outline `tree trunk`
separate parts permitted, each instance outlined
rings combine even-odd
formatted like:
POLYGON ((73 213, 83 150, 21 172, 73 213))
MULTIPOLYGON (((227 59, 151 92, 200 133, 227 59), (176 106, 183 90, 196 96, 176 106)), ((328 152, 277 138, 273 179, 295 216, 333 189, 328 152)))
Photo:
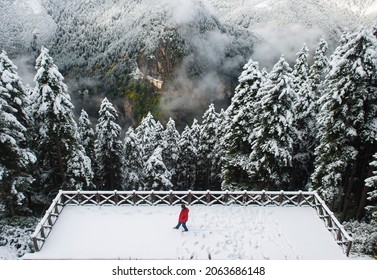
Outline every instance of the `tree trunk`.
MULTIPOLYGON (((52 149, 49 149, 48 155, 49 155, 48 161, 49 159, 50 170, 54 170, 53 171, 51 175, 52 179, 52 186, 51 186, 53 190, 56 190, 54 189, 59 187, 57 187, 58 183, 56 177, 56 175, 54 171, 55 167, 54 160, 54 154, 52 153, 52 149)), ((51 189, 47 189, 47 188, 43 191, 46 191, 46 193, 50 193, 51 189)))
POLYGON ((347 213, 349 204, 350 197, 352 192, 353 179, 355 175, 357 167, 357 161, 355 161, 353 165, 352 170, 351 172, 347 174, 349 178, 345 178, 345 182, 346 186, 345 189, 344 202, 342 212, 341 222, 343 222, 346 218, 347 213))
MULTIPOLYGON (((362 214, 367 202, 367 196, 369 189, 368 187, 364 185, 363 188, 360 198, 358 207, 356 215, 356 219, 359 220, 362 218, 362 214)), ((368 178, 373 175, 373 169, 371 166, 368 171, 367 179, 368 178)))
POLYGON ((114 190, 115 189, 114 182, 114 170, 113 168, 110 172, 110 190, 114 190))
POLYGON ((367 200, 367 196, 369 189, 368 187, 364 186, 363 189, 360 199, 356 215, 356 219, 360 221, 362 217, 363 212, 366 205, 367 200))
POLYGON ((358 205, 356 214, 355 218, 359 221, 362 217, 363 211, 367 203, 367 196, 369 189, 369 188, 365 186, 365 179, 371 177, 373 174, 373 167, 369 165, 372 160, 372 155, 374 154, 373 149, 373 145, 369 144, 365 150, 364 154, 362 157, 363 160, 361 174, 360 178, 362 183, 362 188, 361 186, 360 194, 358 197, 358 205), (362 176, 366 173, 366 177, 362 176), (366 172, 363 171, 365 170, 366 172))
POLYGON ((6 204, 6 207, 8 211, 8 213, 10 217, 14 217, 15 215, 15 211, 14 206, 12 202, 12 199, 9 199, 6 204))
MULTIPOLYGON (((57 150, 58 162, 59 166, 58 166, 60 174, 61 180, 60 185, 62 185, 66 180, 65 171, 63 162, 63 158, 61 148, 60 142, 57 140, 55 141, 57 150)), ((60 186, 56 186, 59 188, 60 188, 60 186)))
MULTIPOLYGON (((350 165, 347 165, 346 170, 344 173, 343 179, 342 196, 339 208, 338 210, 340 211, 344 209, 346 202, 347 198, 346 196, 349 185, 348 182, 350 174, 350 165)), ((334 210, 333 208, 332 210, 334 210)))

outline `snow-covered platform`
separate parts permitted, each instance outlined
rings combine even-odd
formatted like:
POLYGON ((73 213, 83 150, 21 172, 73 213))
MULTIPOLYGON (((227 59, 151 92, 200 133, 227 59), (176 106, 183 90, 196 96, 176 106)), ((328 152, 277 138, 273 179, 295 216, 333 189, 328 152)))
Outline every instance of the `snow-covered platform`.
POLYGON ((147 205, 134 206, 128 205, 115 206, 103 205, 66 205, 54 226, 41 251, 26 255, 25 259, 234 259, 272 259, 276 260, 293 259, 347 259, 341 248, 336 243, 332 235, 326 228, 314 209, 307 206, 266 206, 214 205, 210 206, 200 205, 190 205, 189 232, 183 232, 174 229, 180 209, 179 205, 174 206, 162 205, 151 206, 147 205))

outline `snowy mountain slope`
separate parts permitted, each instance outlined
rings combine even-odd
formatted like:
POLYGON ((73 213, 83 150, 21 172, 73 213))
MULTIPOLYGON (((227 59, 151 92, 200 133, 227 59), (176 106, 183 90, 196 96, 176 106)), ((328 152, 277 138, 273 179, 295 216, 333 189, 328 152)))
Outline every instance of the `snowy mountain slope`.
POLYGON ((330 26, 335 24, 346 25, 352 27, 357 27, 361 24, 370 23, 375 20, 377 12, 377 2, 373 0, 278 0, 206 0, 213 8, 222 20, 236 24, 241 24, 245 27, 252 27, 253 25, 266 23, 273 20, 283 25, 289 23, 298 23, 310 25, 330 26))
POLYGON ((292 60, 298 50, 304 42, 308 45, 310 50, 313 50, 318 42, 318 37, 325 35, 330 45, 330 50, 334 49, 338 42, 340 35, 345 28, 356 29, 363 25, 371 25, 377 19, 377 0, 371 0, 282 0, 278 1, 272 0, 206 0, 213 8, 218 16, 225 22, 229 24, 241 26, 250 30, 259 36, 263 42, 257 46, 253 56, 264 66, 271 66, 283 52, 288 60, 292 60))
POLYGON ((56 28, 56 23, 47 12, 47 11, 43 6, 41 0, 0 0, 1 7, 0 16, 0 33, 1 39, 0 48, 14 54, 25 53, 36 43, 41 44, 47 42, 55 32, 56 28))
MULTIPOLYGON (((45 44, 59 48, 53 51, 58 55, 62 54, 64 65, 70 66, 74 60, 77 64, 89 58, 94 62, 103 59, 102 53, 112 53, 123 50, 128 52, 139 51, 141 46, 148 56, 154 53, 161 40, 170 39, 175 29, 182 27, 181 35, 190 41, 188 34, 192 29, 185 30, 184 26, 200 25, 199 30, 207 29, 212 30, 216 24, 223 33, 230 27, 238 31, 247 29, 272 44, 282 38, 295 40, 291 43, 301 45, 305 40, 310 46, 322 35, 326 35, 331 42, 337 42, 341 30, 346 27, 353 29, 365 24, 371 24, 377 16, 377 0, 306 0, 282 0, 278 1, 268 0, 161 0, 114 0, 110 1, 96 0, 75 1, 41 0, 1 0, 3 8, 0 12, 2 24, 0 30, 3 39, 0 46, 10 54, 25 53, 31 46, 45 44), (93 50, 85 57, 79 48, 91 46, 93 50), (96 43, 94 37, 101 42, 101 46, 94 49, 92 43, 96 43)), ((280 50, 290 50, 282 46, 274 46, 280 50)))
MULTIPOLYGON (((69 88, 74 91, 88 87, 102 85, 102 88, 92 91, 123 94, 131 79, 130 73, 140 70, 143 75, 170 82, 169 94, 194 95, 197 100, 214 99, 231 94, 234 83, 244 62, 251 54, 255 36, 248 30, 222 23, 202 1, 149 0, 145 1, 127 0, 105 1, 101 0, 73 1, 41 0, 43 6, 56 23, 56 30, 49 40, 37 42, 47 46, 50 50, 55 62, 64 75, 69 88)), ((23 54, 23 50, 15 50, 11 55, 23 54)))
MULTIPOLYGON (((164 108, 171 111, 178 109, 184 104, 194 110, 198 107, 206 108, 209 101, 213 102, 232 93, 242 66, 251 56, 269 69, 283 52, 288 61, 292 61, 304 41, 312 52, 321 36, 325 35, 330 44, 330 50, 337 44, 340 34, 345 27, 354 29, 363 24, 370 24, 377 16, 377 0, 329 0, 279 0, 109 0, 0 0, 3 9, 0 10, 0 49, 6 50, 9 56, 17 62, 22 74, 28 63, 32 73, 23 75, 32 78, 34 74, 32 64, 42 44, 48 47, 72 92, 78 92, 88 88, 91 93, 97 92, 124 96, 127 88, 132 78, 129 74, 136 72, 164 81, 163 90, 167 93, 163 100, 164 108), (184 96, 182 99, 170 101, 171 96, 184 96)), ((31 83, 32 79, 28 77, 27 82, 31 83)))
POLYGON ((0 12, 2 24, 0 28, 3 40, 0 46, 10 52, 23 51, 33 43, 46 44, 59 26, 63 31, 65 25, 71 25, 69 31, 74 33, 83 28, 87 29, 86 35, 100 31, 99 38, 105 40, 104 47, 110 39, 116 46, 122 36, 125 40, 120 40, 129 47, 133 46, 142 38, 147 49, 153 49, 163 36, 167 29, 173 29, 180 25, 192 23, 201 23, 195 20, 199 17, 215 19, 223 24, 245 28, 257 33, 263 38, 277 34, 286 28, 293 29, 298 26, 302 28, 303 33, 312 30, 316 31, 310 35, 327 35, 332 40, 337 40, 340 30, 345 27, 356 28, 363 24, 371 24, 377 16, 377 0, 308 0, 304 1, 296 0, 282 0, 278 1, 268 0, 191 0, 187 1, 179 0, 145 0, 141 1, 133 0, 114 0, 110 1, 96 0, 75 1, 39 0, 1 0, 3 8, 0 12), (151 27, 148 31, 145 27, 151 27))
POLYGON ((150 60, 163 59, 164 53, 165 59, 174 62, 191 50, 197 49, 199 42, 198 34, 204 34, 208 31, 231 36, 230 30, 222 25, 198 2, 188 2, 193 4, 190 8, 194 13, 186 13, 184 17, 176 16, 183 14, 182 7, 186 8, 187 4, 180 6, 173 5, 174 1, 159 1, 151 0, 139 2, 130 0, 106 1, 97 0, 88 5, 83 2, 72 2, 73 4, 60 6, 54 1, 50 1, 47 5, 52 11, 52 15, 56 21, 60 22, 59 27, 51 42, 57 49, 53 49, 54 53, 58 54, 57 59, 69 67, 76 64, 92 65, 98 63, 102 64, 106 58, 114 62, 117 56, 127 56, 137 59, 140 64, 149 63, 149 74, 164 76, 170 69, 166 69, 170 61, 164 61, 165 67, 150 64, 150 60), (165 53, 171 50, 169 54, 165 53))

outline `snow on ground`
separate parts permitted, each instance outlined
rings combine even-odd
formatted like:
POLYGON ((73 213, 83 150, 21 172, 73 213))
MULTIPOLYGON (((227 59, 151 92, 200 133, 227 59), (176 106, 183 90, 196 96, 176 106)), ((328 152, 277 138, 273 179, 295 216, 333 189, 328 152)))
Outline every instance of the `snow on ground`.
POLYGON ((347 259, 342 251, 317 215, 314 209, 307 207, 283 207, 225 206, 215 205, 211 206, 195 205, 190 207, 190 212, 188 224, 189 232, 182 232, 173 228, 176 224, 180 209, 178 206, 66 206, 54 227, 44 246, 40 252, 25 255, 24 259, 209 259, 262 259, 272 259, 276 260, 293 259, 347 259))
POLYGON ((0 246, 0 260, 10 260, 17 259, 17 252, 13 247, 7 246, 0 246))

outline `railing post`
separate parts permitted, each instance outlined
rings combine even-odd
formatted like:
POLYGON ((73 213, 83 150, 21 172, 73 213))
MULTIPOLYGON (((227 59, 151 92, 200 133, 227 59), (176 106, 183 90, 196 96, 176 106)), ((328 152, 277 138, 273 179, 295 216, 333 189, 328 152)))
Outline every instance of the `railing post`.
POLYGON ((188 196, 187 201, 188 205, 190 205, 192 201, 192 194, 190 189, 188 192, 188 196))
POLYGON ((211 201, 211 197, 210 190, 207 190, 207 194, 206 196, 207 202, 207 206, 211 201))
POLYGON ((284 192, 285 191, 281 190, 279 196, 279 204, 280 206, 283 202, 284 198, 284 192))
POLYGON ((65 198, 64 192, 60 190, 59 192, 61 192, 61 194, 60 199, 63 206, 65 206, 66 196, 65 198))
POLYGON ((99 191, 97 191, 95 197, 96 195, 96 202, 98 206, 100 203, 100 196, 99 191))
POLYGON ((40 246, 39 248, 38 240, 36 236, 33 236, 33 241, 34 247, 36 252, 40 251, 40 246))
POLYGON ((77 192, 77 200, 79 205, 81 205, 81 199, 82 201, 81 197, 81 193, 79 189, 77 192))
POLYGON ((300 189, 299 193, 297 201, 298 201, 298 206, 301 206, 301 202, 303 201, 303 195, 301 190, 300 189))
POLYGON ((49 226, 53 227, 51 226, 53 226, 53 222, 51 218, 51 212, 48 212, 48 220, 47 218, 49 226))
POLYGON ((152 205, 154 205, 154 190, 152 190, 151 193, 151 197, 150 197, 152 205))
POLYGON ((41 225, 40 228, 41 237, 44 239, 46 238, 46 235, 45 234, 43 225, 41 225))
POLYGON ((114 201, 116 205, 118 205, 119 199, 118 195, 117 190, 114 190, 114 201))
POLYGON ((55 213, 59 215, 60 213, 58 201, 55 201, 54 209, 55 213))
POLYGON ((245 206, 248 201, 248 195, 246 189, 244 192, 242 202, 244 203, 241 205, 245 206))
POLYGON ((133 203, 133 207, 136 203, 136 192, 137 191, 133 190, 133 199, 132 197, 133 203))
POLYGON ((328 227, 331 228, 333 227, 333 216, 332 218, 333 213, 329 213, 329 215, 327 217, 328 227))
POLYGON ((170 190, 169 197, 169 202, 171 206, 173 204, 173 200, 174 196, 173 197, 173 192, 174 191, 170 190))
POLYGON ((337 240, 340 241, 342 240, 342 232, 341 228, 338 228, 337 236, 337 240))
POLYGON ((261 199, 262 205, 265 206, 266 197, 265 190, 262 190, 261 199))
POLYGON ((229 193, 227 190, 224 196, 224 203, 227 204, 228 204, 229 197, 229 193))
POLYGON ((349 256, 352 244, 352 241, 350 240, 348 240, 347 245, 346 254, 347 258, 349 256))

